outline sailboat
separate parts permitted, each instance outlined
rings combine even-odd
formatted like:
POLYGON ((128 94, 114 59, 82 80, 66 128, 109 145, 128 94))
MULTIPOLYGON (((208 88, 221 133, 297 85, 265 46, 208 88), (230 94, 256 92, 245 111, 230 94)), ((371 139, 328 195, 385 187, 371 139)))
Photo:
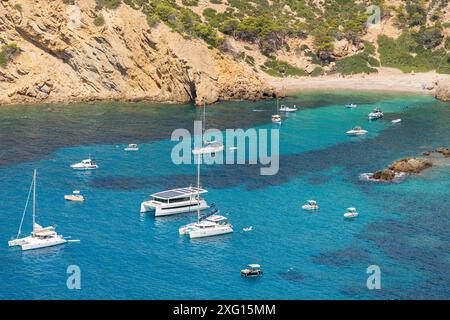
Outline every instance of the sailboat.
MULTIPOLYGON (((179 235, 188 235, 190 239, 196 238, 200 238, 232 233, 233 229, 227 218, 217 214, 219 211, 213 211, 206 217, 201 217, 200 212, 200 208, 201 207, 197 206, 197 222, 186 225, 179 228, 179 235)), ((200 190, 200 173, 201 157, 203 154, 207 154, 211 153, 209 146, 204 147, 196 148, 192 151, 197 157, 198 162, 197 165, 197 189, 200 190)), ((201 194, 197 191, 197 197, 201 194)))
MULTIPOLYGON (((43 227, 36 222, 36 170, 34 170, 33 179, 30 188, 26 204, 23 212, 21 221, 19 229, 17 234, 16 239, 8 241, 8 246, 20 246, 23 251, 28 250, 41 248, 59 245, 68 242, 63 236, 56 233, 55 226, 43 227), (33 227, 31 235, 20 239, 21 230, 23 223, 31 192, 31 187, 33 191, 33 212, 32 221, 33 227)), ((73 241, 79 241, 77 240, 70 240, 73 241)))
POLYGON ((282 121, 281 117, 279 113, 278 98, 277 100, 277 113, 274 115, 272 115, 272 122, 274 123, 281 124, 282 122, 282 121))
MULTIPOLYGON (((218 152, 223 152, 224 148, 223 144, 215 140, 204 140, 203 142, 205 145, 205 151, 213 156, 218 152)), ((204 102, 203 107, 203 111, 202 132, 202 138, 203 140, 205 129, 206 131, 206 106, 204 102)))

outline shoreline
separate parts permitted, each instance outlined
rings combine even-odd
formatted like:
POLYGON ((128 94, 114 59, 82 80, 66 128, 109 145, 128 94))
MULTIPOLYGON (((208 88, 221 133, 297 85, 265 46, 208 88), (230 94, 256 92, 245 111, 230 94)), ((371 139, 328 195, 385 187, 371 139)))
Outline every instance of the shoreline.
POLYGON ((434 95, 437 86, 437 82, 441 80, 450 80, 450 75, 442 74, 438 74, 434 72, 420 73, 402 73, 400 70, 388 68, 381 68, 378 74, 360 74, 347 76, 337 75, 329 75, 316 77, 278 78, 269 76, 265 77, 268 82, 278 90, 288 92, 297 92, 315 90, 339 90, 392 92, 434 95))
MULTIPOLYGON (((403 73, 399 70, 390 68, 380 68, 378 74, 360 74, 348 76, 336 75, 328 75, 316 77, 294 77, 280 78, 263 75, 262 78, 279 92, 281 97, 291 93, 306 91, 333 91, 376 92, 404 93, 408 94, 435 95, 437 84, 439 80, 450 81, 450 75, 442 74, 438 74, 434 72, 420 73, 403 73)), ((53 98, 48 100, 32 101, 18 101, 10 103, 0 103, 0 107, 7 106, 36 105, 78 104, 83 103, 90 104, 95 103, 112 102, 162 104, 182 104, 195 103, 195 100, 183 101, 164 101, 150 96, 134 97, 84 97, 77 99, 73 97, 69 98, 53 98)), ((246 101, 237 99, 231 101, 246 101)), ((214 103, 230 100, 221 100, 214 103)))

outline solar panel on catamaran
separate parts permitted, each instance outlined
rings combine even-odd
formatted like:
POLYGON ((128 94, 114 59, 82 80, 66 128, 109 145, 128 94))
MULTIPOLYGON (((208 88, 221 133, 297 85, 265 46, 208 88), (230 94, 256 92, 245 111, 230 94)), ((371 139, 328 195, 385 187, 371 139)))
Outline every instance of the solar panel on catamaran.
POLYGON ((168 199, 179 198, 190 196, 190 195, 199 193, 200 194, 205 193, 208 191, 207 190, 200 188, 193 187, 189 187, 187 188, 181 188, 169 190, 164 191, 153 194, 150 196, 152 197, 164 199, 168 199))

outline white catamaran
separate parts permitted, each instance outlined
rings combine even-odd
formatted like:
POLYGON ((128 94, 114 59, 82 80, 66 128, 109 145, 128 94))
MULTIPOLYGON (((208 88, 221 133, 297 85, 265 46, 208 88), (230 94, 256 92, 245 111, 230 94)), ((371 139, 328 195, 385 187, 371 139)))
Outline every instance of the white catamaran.
POLYGON ((43 227, 36 223, 36 170, 34 170, 33 179, 28 195, 26 204, 23 212, 19 230, 15 239, 8 242, 8 246, 20 246, 22 250, 28 250, 41 248, 59 245, 71 241, 79 241, 77 240, 66 240, 63 236, 56 233, 55 227, 51 226, 47 227, 43 227), (33 223, 33 227, 31 235, 20 239, 21 230, 32 189, 33 191, 33 217, 32 215, 33 223))

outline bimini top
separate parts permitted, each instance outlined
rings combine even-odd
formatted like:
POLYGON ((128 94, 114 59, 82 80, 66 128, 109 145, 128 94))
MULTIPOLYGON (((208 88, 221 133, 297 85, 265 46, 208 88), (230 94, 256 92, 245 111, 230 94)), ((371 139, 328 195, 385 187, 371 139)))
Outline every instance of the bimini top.
POLYGON ((204 189, 195 187, 188 187, 184 188, 180 188, 168 190, 160 192, 150 195, 152 197, 166 200, 173 199, 189 197, 189 196, 194 195, 201 194, 209 192, 208 191, 204 189))
POLYGON ((248 267, 254 269, 259 269, 260 267, 260 265, 258 264, 249 264, 248 267))

